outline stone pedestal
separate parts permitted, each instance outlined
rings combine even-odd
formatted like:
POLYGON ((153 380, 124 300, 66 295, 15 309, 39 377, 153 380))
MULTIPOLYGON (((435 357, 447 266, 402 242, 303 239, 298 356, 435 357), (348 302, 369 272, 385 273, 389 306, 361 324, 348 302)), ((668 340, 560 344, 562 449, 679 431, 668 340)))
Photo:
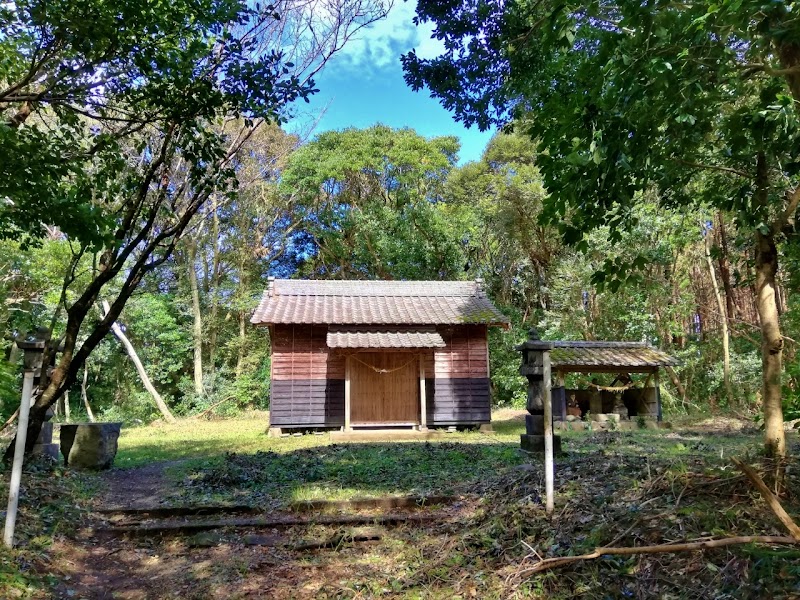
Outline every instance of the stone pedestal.
POLYGON ((110 468, 113 464, 118 446, 118 439, 122 423, 77 423, 75 424, 62 424, 60 428, 61 452, 64 457, 65 465, 78 468, 102 470, 110 468))
POLYGON ((590 415, 590 420, 595 422, 599 422, 603 423, 607 422, 620 423, 620 415, 615 413, 598 413, 590 415))
POLYGON ((561 421, 565 420, 568 413, 568 406, 565 387, 561 386, 552 388, 551 392, 553 411, 553 417, 554 421, 561 421))
MULTIPOLYGON (((544 435, 528 435, 524 434, 520 436, 521 449, 528 452, 535 453, 543 453, 545 449, 544 444, 544 435)), ((553 434, 553 449, 554 453, 561 453, 561 436, 553 434)))

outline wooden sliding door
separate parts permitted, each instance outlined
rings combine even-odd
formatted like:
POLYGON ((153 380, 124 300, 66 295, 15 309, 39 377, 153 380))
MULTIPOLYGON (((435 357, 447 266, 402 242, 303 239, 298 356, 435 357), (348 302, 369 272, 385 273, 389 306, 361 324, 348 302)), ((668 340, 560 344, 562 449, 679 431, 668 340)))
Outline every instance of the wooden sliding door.
POLYGON ((415 424, 419 423, 419 362, 417 356, 410 353, 372 352, 362 353, 349 357, 351 421, 351 425, 384 425, 415 424))

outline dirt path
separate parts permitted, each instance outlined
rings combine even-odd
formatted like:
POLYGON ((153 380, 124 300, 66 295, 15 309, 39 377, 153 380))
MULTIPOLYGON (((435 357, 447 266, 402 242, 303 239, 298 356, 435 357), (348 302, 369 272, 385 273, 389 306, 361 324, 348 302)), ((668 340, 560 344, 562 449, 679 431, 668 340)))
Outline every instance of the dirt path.
POLYGON ((166 461, 154 463, 143 467, 128 469, 115 469, 100 475, 101 485, 105 488, 97 500, 97 508, 106 509, 145 508, 157 507, 174 500, 175 495, 179 492, 179 487, 174 481, 170 481, 166 474, 167 469, 180 464, 185 461, 166 461))
MULTIPOLYGON (((336 524, 326 525, 322 513, 306 526, 263 528, 224 527, 210 532, 139 536, 122 536, 109 533, 109 526, 125 523, 152 523, 160 520, 146 517, 111 515, 106 512, 158 508, 175 504, 180 488, 165 472, 182 461, 169 461, 133 469, 115 470, 98 475, 102 489, 94 504, 95 511, 84 527, 57 538, 51 549, 50 573, 58 579, 50 598, 61 600, 80 598, 88 600, 234 599, 257 598, 284 599, 311 599, 337 597, 353 582, 387 581, 403 565, 398 555, 422 532, 439 527, 440 523, 412 522, 377 524, 369 529, 379 532, 373 541, 369 535, 363 541, 348 541, 317 549, 314 542, 352 533, 354 528, 336 524)), ((375 507, 373 513, 392 514, 407 508, 375 507)), ((444 509, 451 521, 462 508, 444 509)), ((355 506, 352 515, 366 514, 355 506)), ((336 514, 347 515, 350 510, 341 510, 336 514)), ((364 597, 372 597, 375 592, 369 590, 364 597)))

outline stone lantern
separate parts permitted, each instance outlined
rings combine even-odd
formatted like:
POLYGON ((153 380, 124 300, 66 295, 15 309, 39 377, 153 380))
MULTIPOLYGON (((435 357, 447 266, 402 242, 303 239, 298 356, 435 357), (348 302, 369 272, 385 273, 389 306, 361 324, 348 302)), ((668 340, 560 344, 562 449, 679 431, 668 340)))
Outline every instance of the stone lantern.
MULTIPOLYGON (((544 429, 545 409, 545 402, 552 403, 550 392, 551 382, 550 351, 553 347, 551 343, 541 340, 536 329, 530 328, 528 340, 516 347, 522 354, 522 363, 518 372, 527 378, 528 386, 526 408, 529 413, 526 417, 526 433, 521 436, 521 446, 524 451, 541 453, 545 451, 544 429)), ((558 452, 561 448, 561 440, 559 436, 553 436, 554 451, 558 452)), ((552 413, 550 409, 549 413, 552 426, 552 413)))
MULTIPOLYGON (((24 384, 28 378, 32 385, 47 379, 47 370, 51 365, 44 365, 43 362, 45 349, 48 343, 49 331, 41 327, 35 334, 17 342, 17 347, 24 352, 23 359, 25 377, 24 384)), ((32 452, 36 454, 42 454, 58 460, 58 444, 52 443, 53 433, 53 424, 48 421, 42 424, 41 432, 34 445, 32 452)), ((32 389, 26 394, 23 389, 23 401, 31 402, 32 389)), ((54 361, 58 348, 51 346, 51 361, 54 361)), ((48 411, 48 419, 53 415, 48 411)))
POLYGON ((16 342, 18 348, 23 350, 23 364, 25 372, 32 372, 35 378, 40 377, 43 360, 43 356, 46 340, 38 331, 37 333, 25 339, 16 342))

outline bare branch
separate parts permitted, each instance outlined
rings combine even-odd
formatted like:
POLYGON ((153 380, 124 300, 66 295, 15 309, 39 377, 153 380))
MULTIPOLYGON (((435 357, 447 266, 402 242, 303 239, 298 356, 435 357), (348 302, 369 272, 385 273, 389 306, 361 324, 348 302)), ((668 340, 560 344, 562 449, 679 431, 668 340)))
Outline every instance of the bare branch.
POLYGON ((756 177, 744 171, 728 167, 717 165, 710 165, 678 159, 678 162, 683 165, 695 168, 723 172, 736 175, 748 179, 753 179, 756 177))

